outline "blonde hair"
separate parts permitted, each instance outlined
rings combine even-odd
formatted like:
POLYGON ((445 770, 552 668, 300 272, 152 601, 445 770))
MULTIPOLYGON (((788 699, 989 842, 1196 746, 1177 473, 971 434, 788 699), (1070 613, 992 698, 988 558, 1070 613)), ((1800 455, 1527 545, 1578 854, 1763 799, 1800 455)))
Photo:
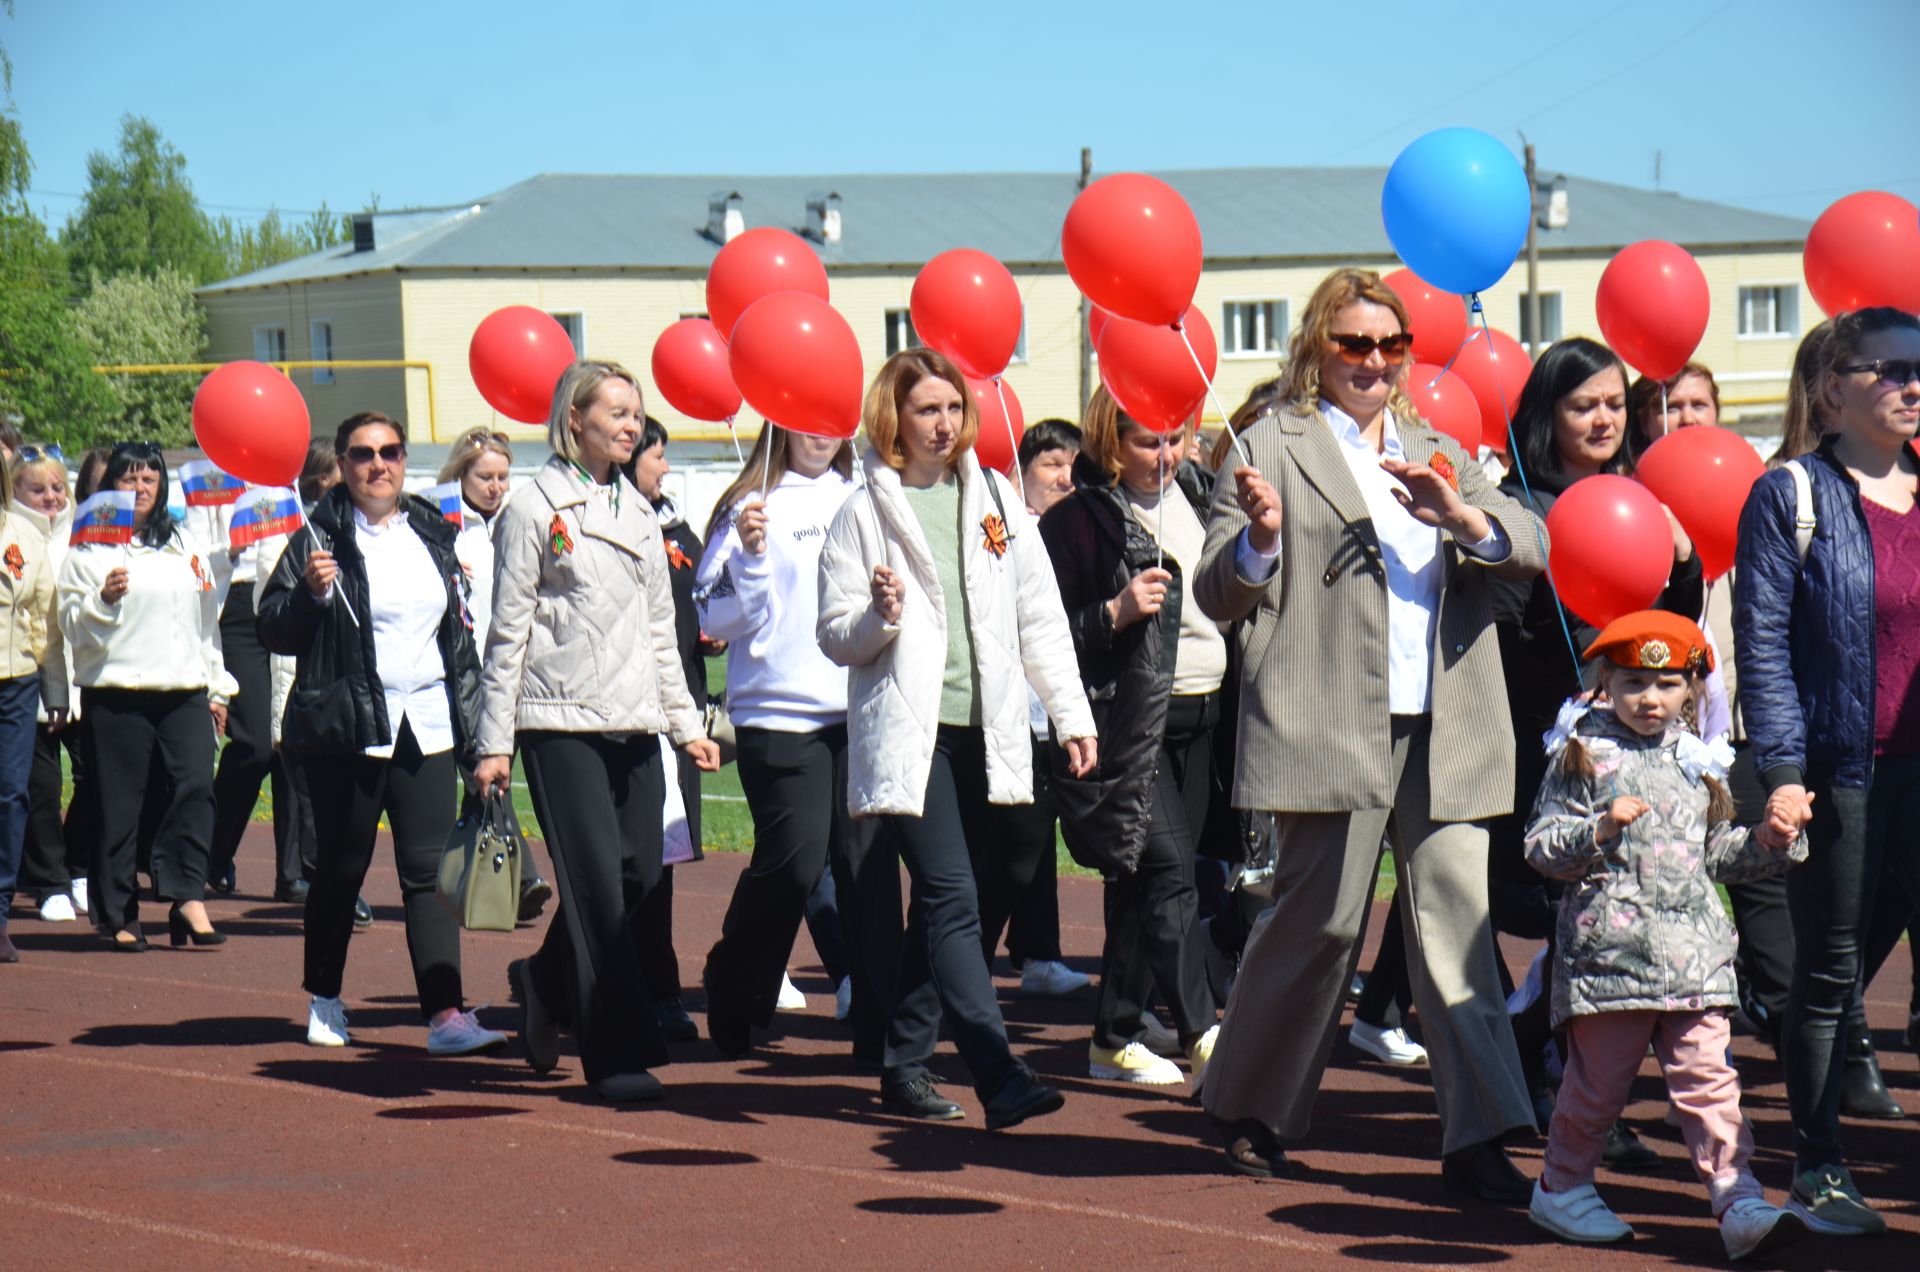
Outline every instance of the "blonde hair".
POLYGON ((72 502, 72 491, 64 461, 50 454, 43 453, 31 459, 21 459, 16 452, 16 457, 12 465, 0 465, 0 491, 0 506, 11 506, 14 499, 14 492, 23 476, 31 472, 57 478, 62 487, 67 488, 68 501, 72 502))
POLYGON ((1096 388, 1088 402, 1081 420, 1081 452, 1111 478, 1117 479, 1120 472, 1119 440, 1123 422, 1131 422, 1103 384, 1096 388))
MULTIPOLYGON (((1292 332, 1272 403, 1301 414, 1312 414, 1321 396, 1321 369, 1324 361, 1333 355, 1328 352, 1337 313, 1350 304, 1365 302, 1385 307, 1394 314, 1403 333, 1408 331, 1408 315, 1403 301, 1374 271, 1348 267, 1334 270, 1317 285, 1303 312, 1299 326, 1292 332)), ((1411 362, 1402 362, 1387 402, 1387 409, 1401 420, 1420 416, 1404 387, 1404 372, 1411 362)))
POLYGON ((511 463, 513 457, 510 442, 506 435, 481 425, 468 430, 457 438, 450 449, 448 459, 440 471, 437 480, 442 483, 462 480, 481 457, 489 453, 498 454, 511 463))
POLYGON ((548 425, 548 444, 554 453, 569 461, 578 462, 580 450, 572 425, 573 416, 577 413, 583 414, 592 404, 601 386, 610 379, 623 380, 631 386, 635 395, 637 416, 644 417, 644 396, 639 382, 633 374, 617 363, 597 361, 581 361, 570 366, 561 376, 555 388, 548 425))
POLYGON ((946 461, 947 471, 956 471, 964 455, 971 449, 979 431, 978 407, 961 371, 950 360, 930 348, 915 348, 896 353, 883 364, 869 388, 862 407, 862 424, 869 444, 889 466, 897 470, 904 468, 905 456, 899 437, 899 412, 915 387, 927 377, 945 380, 960 393, 965 408, 961 431, 946 461))

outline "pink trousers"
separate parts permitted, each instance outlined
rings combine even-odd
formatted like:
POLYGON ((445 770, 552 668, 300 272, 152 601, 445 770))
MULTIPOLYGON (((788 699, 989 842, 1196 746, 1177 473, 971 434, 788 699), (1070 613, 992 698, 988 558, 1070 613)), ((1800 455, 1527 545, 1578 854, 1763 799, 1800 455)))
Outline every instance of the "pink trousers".
POLYGON ((1623 1011, 1573 1017, 1567 1027, 1569 1053, 1549 1132, 1541 1183, 1546 1192, 1561 1192, 1592 1183, 1608 1131, 1628 1103, 1629 1090, 1651 1041, 1667 1085, 1695 1171, 1708 1186, 1714 1214, 1718 1216, 1739 1197, 1763 1195, 1760 1185, 1747 1168, 1752 1151, 1752 1135, 1741 1111, 1739 1077, 1726 1059, 1730 1032, 1726 1011, 1718 1009, 1699 1012, 1623 1011))

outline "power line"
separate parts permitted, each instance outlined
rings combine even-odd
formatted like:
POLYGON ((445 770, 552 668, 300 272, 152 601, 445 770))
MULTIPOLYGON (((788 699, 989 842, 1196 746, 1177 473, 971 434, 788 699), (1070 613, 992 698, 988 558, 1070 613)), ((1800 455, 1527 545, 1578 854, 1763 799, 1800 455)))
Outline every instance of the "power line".
POLYGON ((1515 121, 1515 127, 1526 124, 1626 75, 1658 57, 1669 55, 1672 50, 1703 29, 1733 7, 1737 0, 1727 1, 1693 26, 1673 39, 1656 45, 1641 57, 1587 85, 1515 121))
MULTIPOLYGON (((202 202, 198 205, 203 209, 234 212, 247 212, 263 214, 271 212, 303 216, 326 215, 339 215, 339 209, 304 209, 270 206, 235 205, 202 202)), ((84 193, 40 189, 29 189, 28 194, 33 196, 83 200, 87 197, 84 193)))

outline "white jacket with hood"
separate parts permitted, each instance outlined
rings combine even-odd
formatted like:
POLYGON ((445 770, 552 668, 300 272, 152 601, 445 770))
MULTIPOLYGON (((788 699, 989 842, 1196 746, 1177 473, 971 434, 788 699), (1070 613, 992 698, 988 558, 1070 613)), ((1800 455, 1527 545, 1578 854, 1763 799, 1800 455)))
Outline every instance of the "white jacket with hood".
MULTIPOLYGON (((904 497, 899 473, 869 449, 863 460, 866 481, 835 516, 822 551, 817 639, 827 658, 849 668, 849 810, 856 816, 921 815, 938 732, 943 673, 947 655, 947 604, 925 536, 904 497), (870 577, 885 563, 902 581, 902 611, 898 622, 887 623, 872 606, 870 577)), ((1096 732, 1048 553, 1018 491, 997 473, 985 473, 969 451, 955 468, 960 487, 963 567, 985 745, 989 801, 1000 806, 1033 802, 1032 747, 1026 692, 1029 682, 1041 698, 1061 739, 1093 738, 1096 732), (1005 522, 1004 548, 996 552, 989 544, 990 517, 1005 522)))

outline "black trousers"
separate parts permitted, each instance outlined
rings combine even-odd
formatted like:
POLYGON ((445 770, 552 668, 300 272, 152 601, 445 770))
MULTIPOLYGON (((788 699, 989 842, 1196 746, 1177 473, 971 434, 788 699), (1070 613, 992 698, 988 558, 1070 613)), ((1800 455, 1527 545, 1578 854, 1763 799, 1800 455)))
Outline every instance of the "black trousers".
MULTIPOLYGON (((881 1064, 897 994, 904 935, 899 842, 886 818, 853 820, 847 835, 834 837, 829 852, 829 868, 833 881, 844 956, 853 988, 849 1023, 854 1034, 853 1055, 881 1064)), ((845 804, 844 777, 837 798, 845 804)))
POLYGON ((1405 952, 1403 922, 1396 895, 1389 903, 1388 914, 1374 963, 1355 1009, 1356 1020, 1381 1028, 1404 1027, 1405 1016, 1412 1006, 1412 992, 1405 952))
MULTIPOLYGON (((271 793, 276 808, 288 797, 284 778, 271 750, 271 657, 256 635, 252 583, 233 583, 220 618, 223 659, 240 690, 229 702, 226 745, 221 751, 214 786, 215 807, 210 872, 216 879, 232 868, 237 848, 254 811, 262 781, 272 775, 271 793)), ((278 835, 276 826, 277 884, 287 884, 301 878, 298 843, 278 835)))
POLYGON ((180 902, 204 899, 213 808, 211 781, 214 745, 213 725, 205 690, 154 691, 99 688, 82 690, 89 765, 99 809, 98 837, 90 879, 90 908, 96 924, 106 934, 138 924, 136 841, 149 798, 149 775, 156 760, 173 792, 160 817, 151 853, 154 884, 161 900, 180 902))
POLYGON ((648 897, 662 879, 664 774, 656 735, 640 734, 618 739, 596 734, 531 731, 518 734, 518 745, 532 801, 555 872, 561 903, 529 965, 534 990, 573 1024, 587 1082, 658 1067, 668 1059, 654 1016, 653 997, 640 963, 636 933, 648 897))
POLYGON ((1011 1052, 983 950, 978 901, 968 844, 985 841, 996 826, 989 809, 983 731, 959 726, 940 725, 921 815, 887 817, 911 878, 911 897, 883 1063, 887 1083, 900 1083, 921 1076, 934 1052, 943 1015, 980 1096, 988 1100, 1024 1068, 1011 1052))
POLYGON ((1884 872, 1891 875, 1911 905, 1920 895, 1920 755, 1879 758, 1867 790, 1816 782, 1807 862, 1788 873, 1788 897, 1795 935, 1794 974, 1782 1044, 1789 1105, 1793 1118, 1797 1170, 1842 1162, 1838 1132, 1848 1019, 1865 966, 1868 940, 1884 872))
MULTIPOLYGON (((635 934, 643 975, 656 1001, 679 1001, 681 974, 673 939, 674 867, 664 865, 659 884, 648 893, 635 917, 635 934)), ((689 756, 676 751, 675 775, 679 783, 690 838, 697 861, 701 855, 700 772, 689 756)))
POLYGON ((992 810, 1002 828, 979 843, 969 842, 979 895, 984 948, 990 968, 1004 928, 1009 951, 1017 962, 1060 958, 1056 855, 1056 808, 1050 785, 1049 740, 1036 738, 1033 743, 1033 802, 1027 805, 997 806, 992 810))
POLYGON ((74 877, 86 876, 96 834, 97 807, 91 799, 83 805, 77 798, 63 814, 61 803, 63 791, 61 751, 76 755, 76 775, 80 765, 77 756, 83 734, 77 722, 54 734, 43 724, 37 727, 28 786, 29 803, 21 881, 22 890, 35 889, 43 895, 68 892, 74 877))
POLYGON ((317 868, 318 838, 313 803, 304 761, 277 752, 273 761, 276 784, 273 789, 273 806, 275 842, 283 873, 288 862, 292 863, 295 877, 312 881, 317 868))
POLYGON ((380 817, 384 811, 391 828, 404 909, 407 940, 421 1012, 429 1019, 442 1011, 463 1006, 458 921, 437 897, 438 865, 454 820, 457 765, 452 750, 423 756, 409 722, 403 719, 391 759, 357 755, 306 758, 306 780, 313 799, 318 845, 315 874, 305 905, 305 989, 319 997, 339 997, 352 933, 353 909, 371 864, 380 817))
POLYGON ((1215 1023, 1213 997, 1207 982, 1200 934, 1194 861, 1197 836, 1205 818, 1210 789, 1212 735, 1218 716, 1217 695, 1171 697, 1159 759, 1149 827, 1141 858, 1131 873, 1110 875, 1105 882, 1106 929, 1099 991, 1095 1006, 1094 1041, 1097 1046, 1118 1049, 1140 1036, 1142 1015, 1155 985, 1159 986, 1182 1044, 1192 1042, 1215 1023))

